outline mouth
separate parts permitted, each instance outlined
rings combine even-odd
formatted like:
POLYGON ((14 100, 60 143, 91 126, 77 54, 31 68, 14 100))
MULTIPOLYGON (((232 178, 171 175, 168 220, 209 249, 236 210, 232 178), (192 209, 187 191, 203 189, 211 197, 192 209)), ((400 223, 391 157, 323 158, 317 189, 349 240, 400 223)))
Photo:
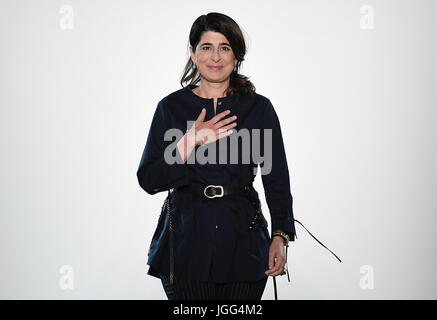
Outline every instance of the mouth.
POLYGON ((220 66, 208 66, 208 68, 212 69, 210 70, 218 71, 222 69, 224 67, 220 66))

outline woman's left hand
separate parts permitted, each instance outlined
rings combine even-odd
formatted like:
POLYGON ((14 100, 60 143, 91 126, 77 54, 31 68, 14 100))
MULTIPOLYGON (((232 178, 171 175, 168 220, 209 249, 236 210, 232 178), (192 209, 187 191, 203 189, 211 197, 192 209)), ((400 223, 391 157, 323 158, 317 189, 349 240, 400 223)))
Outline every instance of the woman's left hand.
POLYGON ((286 262, 285 252, 284 247, 285 249, 285 241, 282 237, 278 236, 274 236, 271 243, 269 253, 269 269, 265 273, 266 275, 271 276, 275 276, 280 275, 283 273, 286 262))

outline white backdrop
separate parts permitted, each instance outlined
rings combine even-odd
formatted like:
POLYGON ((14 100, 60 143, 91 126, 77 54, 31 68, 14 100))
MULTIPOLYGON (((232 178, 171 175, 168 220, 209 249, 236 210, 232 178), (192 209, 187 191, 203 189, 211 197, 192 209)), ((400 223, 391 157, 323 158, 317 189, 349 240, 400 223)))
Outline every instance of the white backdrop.
MULTIPOLYGON (((188 56, 188 36, 191 25, 199 15, 214 11, 228 14, 240 25, 246 36, 248 51, 241 72, 250 77, 259 92, 271 100, 280 118, 290 172, 295 217, 342 259, 341 264, 296 222, 298 238, 289 248, 290 284, 285 277, 278 277, 279 299, 437 299, 435 243, 437 196, 436 161, 436 71, 437 6, 435 1, 220 1, 216 6, 204 1, 8 1, 0 0, 1 205, 0 244, 0 299, 167 299, 158 279, 146 275, 146 254, 166 193, 150 196, 138 186, 136 173, 157 101, 180 87, 179 79, 188 56)), ((263 208, 270 226, 270 219, 259 174, 255 186, 260 193, 263 208)), ((262 299, 274 299, 272 279, 270 277, 262 299)))

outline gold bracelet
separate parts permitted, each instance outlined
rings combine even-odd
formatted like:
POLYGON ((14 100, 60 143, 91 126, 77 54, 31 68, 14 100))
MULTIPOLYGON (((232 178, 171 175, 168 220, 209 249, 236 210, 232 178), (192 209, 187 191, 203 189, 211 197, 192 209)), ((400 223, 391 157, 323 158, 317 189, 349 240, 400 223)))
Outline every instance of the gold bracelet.
POLYGON ((288 246, 289 244, 290 239, 289 235, 282 230, 276 230, 272 232, 272 236, 281 236, 285 241, 285 245, 288 246))

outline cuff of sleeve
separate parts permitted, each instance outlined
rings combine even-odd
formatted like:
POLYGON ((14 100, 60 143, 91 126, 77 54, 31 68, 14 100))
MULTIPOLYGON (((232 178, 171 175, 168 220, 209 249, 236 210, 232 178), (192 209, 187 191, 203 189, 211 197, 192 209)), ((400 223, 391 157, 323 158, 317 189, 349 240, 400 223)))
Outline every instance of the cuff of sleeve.
POLYGON ((286 219, 277 220, 279 219, 273 219, 271 229, 271 233, 272 235, 274 230, 281 230, 288 234, 290 238, 290 241, 295 241, 295 236, 296 232, 295 229, 294 220, 286 219))

